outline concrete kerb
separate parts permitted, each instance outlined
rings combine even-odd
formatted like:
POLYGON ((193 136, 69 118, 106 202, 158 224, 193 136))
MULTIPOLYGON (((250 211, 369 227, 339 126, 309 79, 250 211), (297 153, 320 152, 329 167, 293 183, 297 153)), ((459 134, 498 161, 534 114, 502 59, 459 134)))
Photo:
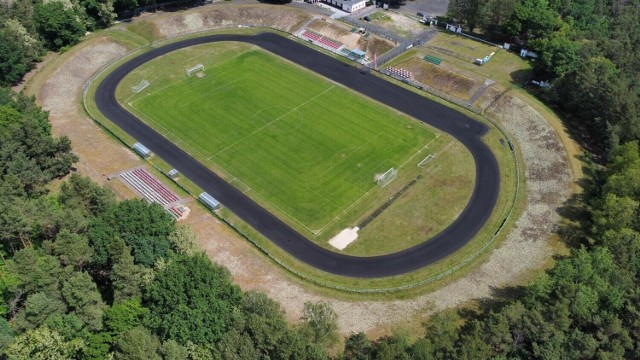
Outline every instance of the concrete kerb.
MULTIPOLYGON (((408 284, 394 287, 382 288, 360 289, 336 285, 321 281, 300 272, 285 263, 262 246, 257 241, 223 217, 212 211, 213 216, 224 223, 249 242, 260 251, 286 271, 311 284, 327 288, 350 293, 375 294, 388 293, 409 290, 432 283, 452 274, 469 264, 479 256, 492 244, 502 232, 513 214, 519 193, 520 173, 519 164, 513 143, 505 130, 494 121, 471 107, 459 104, 446 97, 444 100, 474 112, 493 125, 508 141, 515 164, 516 186, 514 194, 508 213, 490 239, 482 245, 482 247, 455 266, 436 275, 408 284)), ((84 109, 88 116, 95 122, 127 147, 132 148, 124 139, 114 132, 91 113, 87 105, 86 98, 89 88, 98 77, 114 64, 138 52, 142 52, 146 49, 153 48, 166 42, 170 42, 183 37, 191 37, 195 35, 216 32, 223 29, 208 30, 179 35, 155 41, 130 51, 123 56, 110 62, 99 69, 83 86, 82 100, 84 109)), ((155 165, 144 159, 148 163, 180 187, 186 193, 195 198, 193 194, 181 184, 176 182, 155 165)), ((282 33, 282 30, 264 27, 257 27, 250 25, 233 26, 226 29, 249 28, 262 28, 276 31, 282 33)))

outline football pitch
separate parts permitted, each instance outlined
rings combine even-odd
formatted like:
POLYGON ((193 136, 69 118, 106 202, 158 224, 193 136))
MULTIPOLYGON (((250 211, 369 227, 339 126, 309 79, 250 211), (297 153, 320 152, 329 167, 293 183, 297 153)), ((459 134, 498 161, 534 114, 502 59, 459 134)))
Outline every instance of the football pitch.
POLYGON ((118 91, 128 91, 125 102, 133 112, 228 181, 267 208, 272 208, 316 234, 367 194, 378 189, 373 177, 394 167, 402 172, 408 161, 419 163, 421 151, 438 136, 422 124, 270 54, 247 45, 233 44, 233 52, 223 43, 181 50, 150 62, 128 75, 127 84, 136 84, 146 78, 151 84, 140 93, 134 94, 127 87, 118 91), (205 64, 204 76, 186 76, 185 69, 200 63, 205 64))

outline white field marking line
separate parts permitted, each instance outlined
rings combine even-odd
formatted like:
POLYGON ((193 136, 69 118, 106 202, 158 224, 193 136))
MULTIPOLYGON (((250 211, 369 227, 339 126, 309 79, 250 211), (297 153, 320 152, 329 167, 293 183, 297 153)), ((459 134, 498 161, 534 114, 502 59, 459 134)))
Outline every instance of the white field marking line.
POLYGON ((435 138, 431 140, 431 141, 421 148, 410 157, 397 168, 401 168, 405 167, 405 165, 424 150, 428 148, 434 141, 438 139, 439 136, 436 136, 435 138))
POLYGON ((347 154, 344 158, 339 159, 337 163, 334 164, 334 160, 338 155, 340 152, 339 151, 331 157, 331 160, 329 168, 324 171, 323 175, 328 173, 329 172, 333 169, 333 167, 338 165, 342 162, 344 161, 352 155, 357 152, 368 144, 373 142, 373 140, 374 140, 381 136, 383 133, 381 132, 363 142, 360 143, 360 145, 352 148, 349 148, 350 152, 348 156, 347 154))
POLYGON ((185 60, 186 64, 187 63, 194 60, 195 59, 199 59, 205 56, 210 53, 212 53, 216 50, 213 49, 208 50, 204 51, 201 54, 197 55, 194 56, 185 60))
MULTIPOLYGON (((153 95, 170 87, 178 83, 179 82, 188 80, 191 77, 186 77, 184 78, 180 78, 170 82, 167 85, 152 92, 147 93, 146 92, 144 97, 149 96, 153 95)), ((246 51, 239 54, 237 54, 233 56, 218 63, 210 65, 206 65, 215 68, 222 66, 225 63, 230 61, 236 58, 245 53, 246 53, 246 51)), ((139 100, 143 98, 143 97, 141 97, 131 102, 134 103, 139 100)), ((158 76, 157 75, 154 79, 158 78, 158 76)))
POLYGON ((142 111, 135 107, 131 105, 131 108, 137 113, 148 120, 146 121, 153 124, 164 131, 164 133, 157 132, 162 136, 166 138, 166 135, 169 134, 177 139, 177 142, 174 142, 174 144, 180 143, 184 143, 183 147, 179 147, 190 155, 194 153, 199 155, 195 158, 200 157, 204 158, 206 155, 202 153, 195 148, 191 146, 181 138, 170 131, 162 125, 158 123, 142 111), (191 151, 186 150, 185 146, 189 148, 191 151))
POLYGON ((357 199, 351 204, 349 205, 345 208, 332 219, 321 228, 318 230, 318 234, 324 231, 327 227, 331 225, 338 220, 349 210, 362 200, 364 198, 375 189, 375 186, 372 186, 369 190, 365 192, 362 196, 357 199))
POLYGON ((241 192, 245 193, 251 190, 251 187, 247 184, 242 181, 237 177, 234 176, 229 182, 229 184, 236 183, 240 186, 245 188, 247 189, 241 192))
POLYGON ((168 83, 167 85, 152 92, 146 93, 145 96, 138 98, 131 102, 134 103, 146 97, 154 95, 159 92, 164 90, 180 82, 181 82, 185 81, 189 79, 189 77, 186 78, 178 79, 168 83))
POLYGON ((315 235, 319 234, 317 230, 313 230, 311 229, 295 217, 285 211, 274 203, 275 202, 270 201, 260 194, 260 193, 253 191, 253 193, 257 195, 257 197, 261 198, 264 203, 268 204, 273 207, 293 221, 295 222, 308 231, 313 234, 315 235))
MULTIPOLYGON (((221 85, 221 86, 214 88, 207 92, 202 94, 202 96, 205 96, 214 94, 220 91, 221 90, 225 89, 232 85, 233 85, 244 78, 248 76, 248 74, 246 74, 239 77, 237 77, 232 81, 221 85)), ((195 99, 188 103, 189 104, 199 101, 202 99, 195 99)))
MULTIPOLYGON (((377 187, 373 186, 359 198, 352 203, 343 210, 335 217, 322 227, 318 232, 320 233, 324 231, 327 227, 336 221, 348 211, 352 208, 370 193, 377 187)), ((437 139, 441 136, 436 133, 436 137, 423 147, 419 150, 406 161, 401 165, 398 168, 404 167, 406 163, 427 147, 437 139)), ((450 141, 446 147, 441 150, 441 155, 448 148, 451 143, 450 141)), ((393 163, 392 161, 389 162, 393 163)))
POLYGON ((214 154, 210 156, 207 160, 213 157, 218 155, 223 152, 254 135, 262 130, 267 127, 275 123, 280 120, 294 111, 296 111, 301 107, 305 105, 319 97, 337 86, 333 85, 332 86, 318 94, 310 98, 301 104, 289 110, 289 111, 268 123, 258 128, 249 134, 214 154))

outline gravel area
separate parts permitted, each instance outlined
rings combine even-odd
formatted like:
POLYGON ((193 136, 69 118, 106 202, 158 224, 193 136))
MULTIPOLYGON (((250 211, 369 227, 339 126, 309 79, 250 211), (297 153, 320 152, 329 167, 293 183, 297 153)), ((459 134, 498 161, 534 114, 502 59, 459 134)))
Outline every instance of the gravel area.
POLYGON ((292 33, 313 16, 299 10, 288 7, 278 7, 266 5, 234 6, 211 5, 172 14, 163 14, 151 18, 161 37, 168 37, 191 33, 198 31, 212 30, 222 28, 235 27, 241 25, 248 25, 268 27, 292 33))
MULTIPOLYGON (((364 331, 376 337, 390 331, 396 324, 403 324, 422 317, 435 310, 458 306, 471 300, 490 297, 494 290, 517 281, 549 261, 551 250, 547 241, 559 218, 556 211, 568 196, 571 178, 564 149, 550 125, 536 112, 520 99, 508 95, 500 98, 487 111, 494 114, 511 133, 522 151, 526 169, 528 202, 525 211, 500 247, 492 251, 487 261, 475 269, 466 277, 455 281, 434 292, 406 300, 388 301, 346 301, 329 298, 307 290, 246 242, 207 213, 196 207, 187 221, 198 235, 198 241, 212 259, 229 268, 236 282, 244 289, 259 289, 281 304, 292 322, 300 318, 305 301, 329 301, 339 315, 339 328, 342 333, 364 331)), ((106 180, 103 174, 132 167, 141 163, 133 154, 111 139, 84 114, 80 102, 82 84, 102 66, 127 52, 124 47, 105 39, 94 39, 63 55, 68 61, 54 72, 39 93, 38 98, 45 109, 50 110, 54 134, 66 134, 71 138, 75 151, 80 157, 79 171, 102 183, 106 180)), ((183 17, 181 21, 154 19, 163 36, 169 36, 172 30, 181 33, 194 30, 203 30, 208 15, 189 12, 167 15, 172 19, 183 17)), ((280 22, 278 26, 292 26, 280 22)))
POLYGON ((141 164, 137 156, 108 137, 85 113, 81 104, 82 88, 85 82, 99 69, 112 60, 122 57, 128 51, 125 47, 105 38, 98 38, 75 48, 67 54, 62 54, 69 59, 55 70, 37 94, 37 98, 42 107, 49 112, 53 133, 57 136, 63 134, 67 135, 72 142, 74 150, 80 157, 80 161, 76 164, 76 168, 81 172, 92 176, 95 181, 102 183, 107 179, 102 175, 141 164))
POLYGON ((398 8, 399 11, 404 12, 411 15, 415 15, 420 12, 429 16, 438 16, 445 15, 447 11, 449 0, 410 0, 404 2, 403 5, 398 8))

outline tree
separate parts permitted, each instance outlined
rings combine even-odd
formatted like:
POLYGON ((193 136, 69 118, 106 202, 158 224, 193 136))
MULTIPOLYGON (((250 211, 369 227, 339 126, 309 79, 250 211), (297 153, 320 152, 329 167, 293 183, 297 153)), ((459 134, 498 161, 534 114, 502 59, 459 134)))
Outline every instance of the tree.
POLYGON ((8 34, 6 30, 0 28, 0 85, 11 85, 17 83, 30 68, 31 59, 28 56, 20 44, 16 42, 14 38, 8 34))
POLYGON ((59 333, 65 340, 69 341, 79 337, 85 339, 91 334, 87 330, 83 322, 74 314, 56 314, 49 317, 45 323, 47 327, 59 333))
POLYGON ((187 348, 179 344, 174 340, 168 340, 163 343, 161 348, 161 352, 165 360, 186 360, 189 355, 187 348))
MULTIPOLYGON (((175 231, 175 221, 159 204, 149 204, 142 200, 126 200, 110 208, 93 221, 88 232, 89 239, 96 252, 94 256, 94 262, 100 266, 107 266, 110 258, 109 249, 113 238, 121 238, 129 246, 133 247, 133 254, 136 264, 141 264, 148 267, 152 267, 158 259, 167 257, 171 252, 172 245, 169 236, 175 231)), ((122 253, 118 252, 114 254, 118 256, 122 253)))
POLYGON ((301 319, 303 322, 302 329, 312 343, 314 343, 329 346, 333 345, 337 340, 337 315, 329 303, 325 302, 311 303, 313 302, 305 302, 303 312, 301 319))
POLYGON ((481 10, 482 2, 478 0, 453 0, 449 2, 448 9, 448 15, 466 24, 470 32, 473 32, 479 22, 481 15, 481 10))
POLYGON ((6 349, 9 344, 11 343, 14 336, 14 333, 6 319, 4 317, 0 317, 0 349, 6 349))
POLYGON ((86 30, 85 26, 80 20, 78 15, 74 12, 73 8, 65 8, 64 3, 57 1, 45 3, 36 3, 34 17, 38 33, 40 34, 47 48, 56 51, 63 47, 76 44, 84 34, 86 30))
POLYGON ((173 248, 177 253, 182 254, 193 255, 196 250, 195 243, 196 237, 192 230, 189 226, 176 226, 175 230, 170 234, 169 239, 173 245, 173 248))
POLYGON ((519 0, 490 0, 485 2, 481 1, 479 24, 483 31, 489 38, 499 40, 509 40, 507 32, 506 25, 513 15, 517 4, 519 0))
POLYGON ((78 159, 71 151, 71 142, 65 137, 54 139, 51 135, 51 127, 48 121, 48 114, 40 109, 35 103, 35 99, 21 94, 12 95, 9 90, 0 87, 0 140, 3 145, 0 149, 0 178, 11 177, 13 183, 19 191, 14 191, 14 194, 26 193, 26 195, 33 198, 45 192, 44 185, 53 179, 67 174, 74 162, 78 159))
POLYGON ((409 345, 407 339, 403 336, 393 335, 395 336, 386 336, 379 339, 374 343, 374 358, 382 360, 410 360, 409 354, 407 350, 409 350, 409 345))
POLYGON ((86 342, 86 346, 82 352, 82 359, 99 360, 108 358, 108 354, 110 353, 113 342, 111 335, 105 332, 100 332, 96 333, 90 333, 87 337, 86 342))
POLYGON ((9 359, 21 359, 39 360, 60 359, 67 359, 76 358, 84 347, 84 342, 80 339, 75 339, 71 341, 65 341, 61 335, 45 326, 36 329, 28 331, 16 337, 13 341, 7 348, 5 352, 9 359))
POLYGON ((580 63, 580 45, 571 39, 568 28, 560 31, 555 32, 548 37, 540 38, 529 41, 529 46, 540 54, 538 61, 534 62, 536 72, 550 80, 561 78, 565 75, 576 71, 580 63))
POLYGON ((17 301, 16 296, 18 295, 19 283, 19 279, 18 275, 8 269, 6 264, 0 263, 0 318, 8 314, 12 316, 11 312, 17 301))
POLYGON ((371 342, 364 333, 361 332, 351 335, 346 339, 345 344, 343 355, 343 360, 367 360, 372 359, 373 347, 371 342))
POLYGON ((116 17, 116 13, 114 11, 114 4, 113 0, 106 0, 102 1, 92 0, 81 0, 80 4, 84 9, 90 20, 88 26, 90 30, 98 28, 105 28, 111 25, 113 21, 116 17))
POLYGON ((92 330, 98 330, 102 329, 102 319, 105 306, 95 283, 89 274, 85 272, 75 272, 63 283, 62 294, 64 299, 69 307, 88 328, 92 330))
POLYGON ((66 277, 67 272, 63 270, 57 258, 49 255, 45 255, 33 248, 26 248, 19 251, 14 255, 13 262, 9 264, 9 269, 17 275, 20 281, 20 289, 25 291, 26 294, 32 294, 38 292, 42 292, 58 298, 60 281, 66 277))
POLYGON ((93 250, 89 245, 89 243, 86 237, 77 234, 73 234, 64 228, 58 235, 54 244, 54 252, 58 257, 63 266, 72 266, 76 270, 82 270, 86 264, 90 261, 93 255, 93 250))
POLYGON ((114 346, 115 350, 114 357, 118 360, 160 360, 161 358, 159 354, 160 347, 160 343, 159 339, 143 326, 138 326, 126 332, 119 337, 114 346))
POLYGON ((637 96, 628 79, 621 77, 621 72, 611 61, 603 57, 594 57, 583 61, 575 72, 566 75, 559 84, 557 91, 563 109, 570 114, 572 120, 581 122, 575 126, 583 127, 590 134, 600 134, 592 139, 598 147, 612 148, 618 143, 636 139, 640 136, 640 117, 637 111, 639 105, 637 96))
POLYGON ((145 301, 150 311, 149 321, 150 327, 158 333, 164 339, 174 339, 184 346, 190 341, 196 344, 205 344, 218 341, 227 330, 230 324, 232 309, 240 304, 240 290, 231 283, 230 275, 226 269, 214 264, 202 254, 191 256, 179 255, 172 259, 163 271, 159 272, 149 286, 145 301))
POLYGON ((70 208, 80 208, 84 210, 88 216, 98 216, 103 213, 108 209, 115 205, 115 195, 110 189, 99 186, 88 178, 74 173, 70 176, 68 180, 62 183, 58 197, 61 204, 70 208))
POLYGON ((57 315, 61 315, 65 313, 67 309, 66 305, 61 301, 59 299, 53 298, 44 293, 41 292, 30 295, 27 299, 23 308, 16 317, 13 324, 15 330, 21 332, 39 327, 44 324, 51 317, 57 315))
MULTIPOLYGON (((244 333, 248 334, 249 338, 252 342, 252 347, 255 348, 258 352, 271 358, 291 358, 293 353, 292 344, 292 334, 287 324, 284 312, 278 303, 269 298, 264 294, 253 291, 249 291, 243 295, 240 309, 242 314, 244 314, 242 321, 243 326, 239 329, 244 333)), ((234 321, 234 325, 240 321, 234 321)))
POLYGON ((134 299, 136 298, 115 303, 105 311, 105 328, 110 332, 112 336, 116 337, 134 328, 143 324, 145 319, 149 316, 149 310, 142 306, 140 299, 134 299))
POLYGON ((550 8, 547 0, 522 0, 515 8, 513 15, 510 20, 506 22, 505 27, 509 36, 513 37, 517 43, 526 45, 529 40, 545 38, 558 29, 562 23, 560 18, 557 13, 550 8))
POLYGON ((452 311, 442 311, 433 315, 425 325, 425 339, 431 344, 433 352, 433 357, 440 358, 448 358, 453 357, 455 350, 459 334, 458 328, 461 320, 457 313, 452 311))
POLYGON ((133 256, 131 254, 131 247, 125 246, 120 256, 115 261, 110 276, 113 286, 113 297, 115 302, 128 300, 134 298, 142 297, 142 290, 145 284, 146 278, 149 277, 150 270, 139 265, 135 265, 133 256))

